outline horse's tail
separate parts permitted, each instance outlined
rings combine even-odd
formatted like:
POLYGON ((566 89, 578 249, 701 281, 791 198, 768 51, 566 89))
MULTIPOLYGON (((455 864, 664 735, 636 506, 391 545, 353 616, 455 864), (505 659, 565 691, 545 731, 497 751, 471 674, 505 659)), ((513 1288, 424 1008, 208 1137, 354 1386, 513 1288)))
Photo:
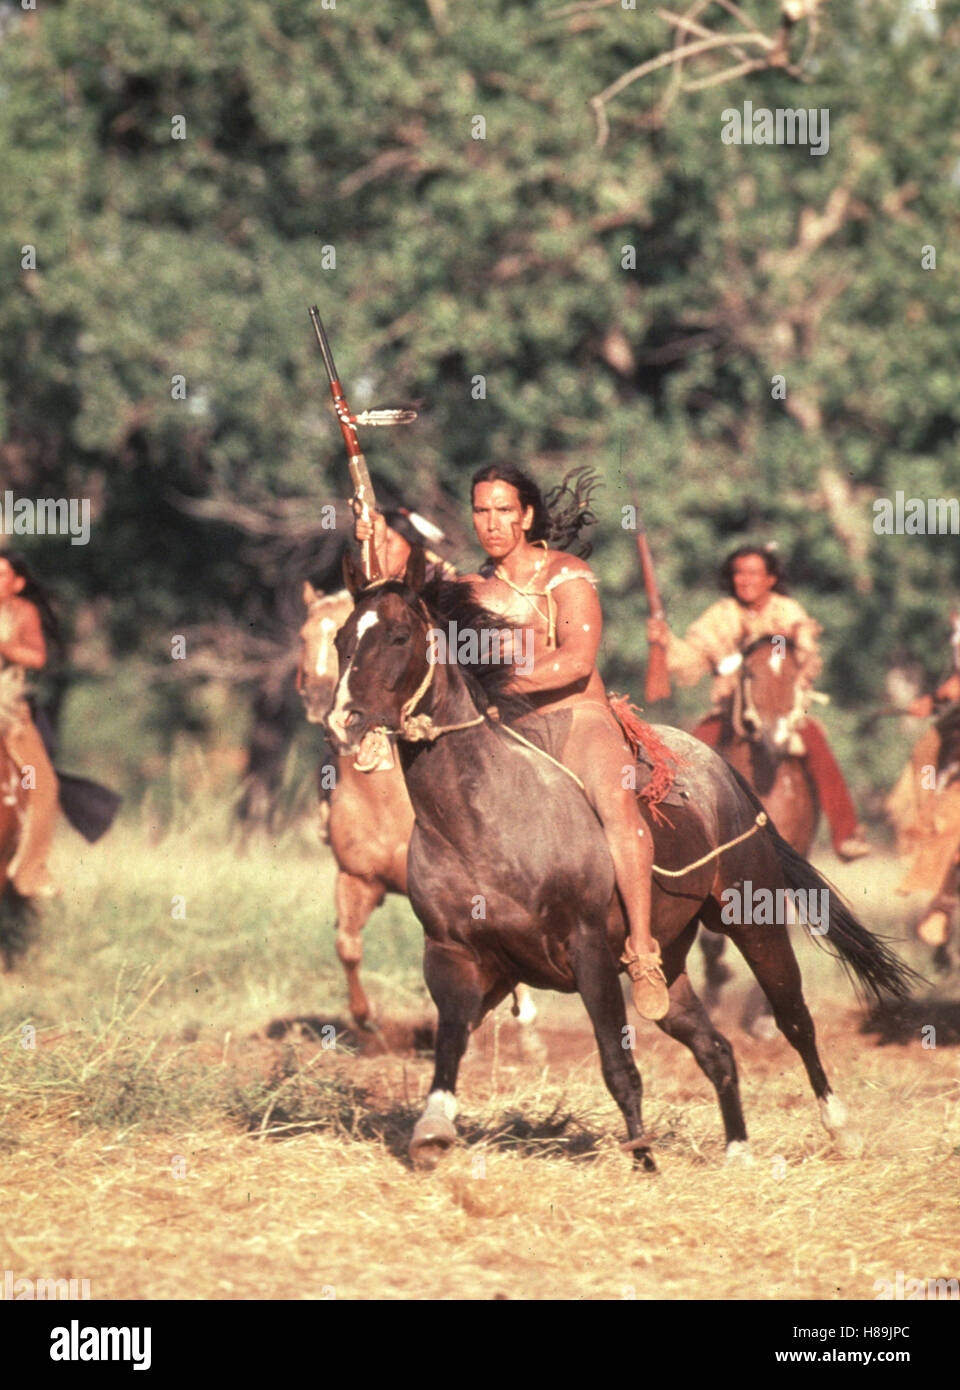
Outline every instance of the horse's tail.
POLYGON ((0 967, 6 972, 13 969, 18 959, 25 954, 31 938, 36 912, 29 899, 18 892, 9 879, 0 891, 0 967))
MULTIPOLYGON (((768 816, 764 832, 772 842, 788 888, 793 890, 826 892, 829 911, 826 925, 815 932, 804 914, 800 914, 809 933, 817 943, 841 963, 859 996, 870 995, 881 1003, 887 995, 899 1001, 908 998, 915 987, 927 983, 924 978, 904 963, 888 946, 885 939, 877 936, 861 923, 839 891, 782 837, 768 816)), ((730 768, 740 787, 757 812, 763 810, 762 803, 742 776, 730 768)))

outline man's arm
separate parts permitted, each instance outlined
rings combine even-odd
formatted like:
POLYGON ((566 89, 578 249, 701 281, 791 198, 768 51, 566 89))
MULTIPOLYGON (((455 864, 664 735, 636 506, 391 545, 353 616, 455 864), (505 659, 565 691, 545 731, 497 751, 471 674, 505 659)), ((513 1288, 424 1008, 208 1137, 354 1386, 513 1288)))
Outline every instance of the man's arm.
POLYGON ((717 630, 720 618, 719 605, 714 605, 695 622, 691 624, 684 639, 677 637, 664 620, 650 619, 647 625, 648 640, 665 646, 669 673, 683 686, 694 686, 705 676, 714 672, 717 663, 727 652, 721 650, 722 644, 717 630))
POLYGON ((792 635, 801 668, 801 678, 805 684, 812 685, 822 671, 823 663, 819 648, 819 638, 822 631, 821 625, 807 614, 800 603, 787 597, 786 602, 790 607, 792 619, 792 635))
POLYGON ((585 686, 595 668, 602 631, 602 612, 600 602, 592 583, 579 579, 570 579, 555 588, 557 645, 556 649, 542 651, 530 671, 517 671, 510 683, 510 691, 525 693, 564 688, 578 684, 585 686))
POLYGON ((0 644, 0 654, 8 663, 32 669, 40 669, 46 664, 46 647, 39 615, 33 605, 27 602, 17 603, 13 634, 8 641, 0 644))

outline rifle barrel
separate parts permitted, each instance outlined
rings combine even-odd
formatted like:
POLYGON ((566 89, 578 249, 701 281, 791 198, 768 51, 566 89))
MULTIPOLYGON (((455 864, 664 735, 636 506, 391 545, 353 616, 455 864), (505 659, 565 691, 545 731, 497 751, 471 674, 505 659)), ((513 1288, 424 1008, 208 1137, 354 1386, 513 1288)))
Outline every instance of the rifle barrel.
POLYGON ((331 384, 339 380, 330 345, 316 306, 311 306, 309 310, 310 317, 314 327, 320 349, 331 384))

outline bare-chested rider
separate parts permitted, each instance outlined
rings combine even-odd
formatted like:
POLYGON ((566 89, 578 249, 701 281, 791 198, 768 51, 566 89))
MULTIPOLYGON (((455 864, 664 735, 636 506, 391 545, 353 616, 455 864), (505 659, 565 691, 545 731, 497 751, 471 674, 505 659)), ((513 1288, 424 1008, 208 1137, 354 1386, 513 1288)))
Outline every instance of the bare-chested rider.
MULTIPOLYGON (((568 711, 571 723, 559 758, 579 778, 602 825, 614 863, 616 879, 628 920, 628 940, 624 958, 632 983, 633 1001, 640 1015, 654 1020, 667 1014, 669 1000, 658 947, 650 931, 652 838, 638 810, 636 795, 623 771, 635 761, 608 701, 596 662, 602 631, 602 614, 594 576, 585 561, 564 551, 548 549, 545 537, 549 519, 538 486, 511 465, 492 465, 477 472, 471 484, 474 528, 488 559, 479 572, 465 576, 477 600, 512 626, 534 632, 533 662, 515 674, 510 688, 527 697, 537 712, 568 711)), ((375 519, 373 534, 383 574, 397 578, 386 565, 384 521, 375 519)), ((357 521, 357 539, 364 540, 371 534, 368 524, 357 521)))

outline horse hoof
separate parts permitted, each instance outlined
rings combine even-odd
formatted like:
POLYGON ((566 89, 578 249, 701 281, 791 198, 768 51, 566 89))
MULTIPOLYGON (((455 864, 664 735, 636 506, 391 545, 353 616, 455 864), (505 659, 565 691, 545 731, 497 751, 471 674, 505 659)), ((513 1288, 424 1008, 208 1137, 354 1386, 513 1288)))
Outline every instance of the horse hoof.
POLYGON ((835 1094, 831 1093, 819 1101, 821 1121, 839 1153, 848 1158, 859 1158, 864 1151, 864 1140, 862 1134, 854 1127, 849 1124, 846 1107, 835 1094))
POLYGON ((631 1153, 634 1167, 641 1167, 646 1173, 659 1173, 658 1167, 648 1146, 649 1138, 639 1138, 622 1142, 620 1146, 625 1153, 631 1153))
POLYGON ((753 1023, 750 1028, 750 1034, 756 1040, 764 1042, 772 1042, 779 1036, 779 1030, 773 1017, 769 1015, 760 1015, 753 1023))
POLYGON ((856 1129, 845 1127, 836 1131, 831 1137, 838 1152, 844 1157, 856 1160, 862 1156, 865 1144, 863 1135, 856 1129))
POLYGON ((429 1117, 424 1116, 416 1124, 409 1148, 409 1154, 414 1167, 421 1171, 432 1171, 449 1152, 455 1144, 457 1139, 456 1131, 452 1123, 441 1116, 429 1117))
POLYGON ((747 1141, 732 1141, 726 1146, 725 1159, 727 1166, 738 1168, 748 1168, 754 1166, 754 1158, 747 1141))

